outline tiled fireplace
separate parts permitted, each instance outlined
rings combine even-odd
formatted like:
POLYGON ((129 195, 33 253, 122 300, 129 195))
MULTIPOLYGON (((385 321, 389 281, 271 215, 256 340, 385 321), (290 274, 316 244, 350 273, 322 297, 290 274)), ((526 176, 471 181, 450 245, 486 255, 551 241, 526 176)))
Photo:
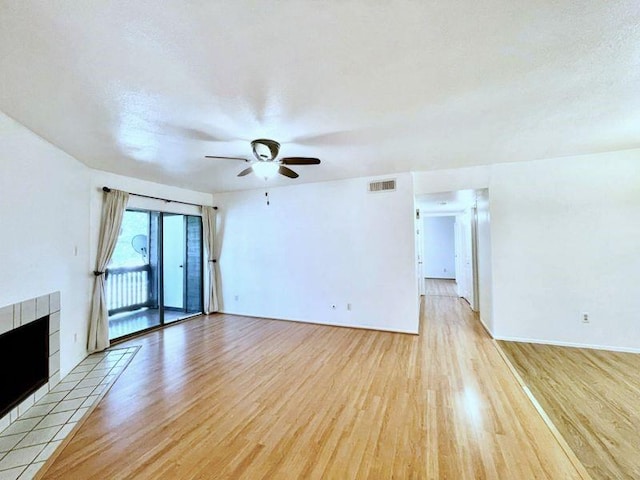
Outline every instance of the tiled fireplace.
POLYGON ((60 379, 60 291, 0 308, 0 335, 22 327, 49 315, 49 375, 48 382, 29 395, 0 419, 0 432, 20 417, 32 406, 59 383, 60 379))
MULTIPOLYGON (((41 367, 43 372, 33 383, 23 377, 24 384, 31 386, 24 391, 32 390, 45 381, 46 347, 46 321, 48 316, 48 381, 0 418, 0 480, 32 480, 69 437, 75 432, 128 365, 140 347, 114 348, 88 356, 60 381, 60 292, 54 293, 0 308, 0 335, 15 333, 4 345, 14 352, 4 356, 11 359, 14 353, 26 363, 29 358, 13 339, 21 337, 27 332, 38 330, 38 337, 30 337, 23 345, 33 347, 30 338, 39 338, 42 355, 35 364, 37 373, 41 367)), ((9 381, 13 380, 12 373, 20 373, 19 361, 14 365, 5 359, 15 370, 7 373, 9 381)), ((0 397, 8 408, 12 403, 5 399, 23 396, 23 391, 21 395, 0 397)))

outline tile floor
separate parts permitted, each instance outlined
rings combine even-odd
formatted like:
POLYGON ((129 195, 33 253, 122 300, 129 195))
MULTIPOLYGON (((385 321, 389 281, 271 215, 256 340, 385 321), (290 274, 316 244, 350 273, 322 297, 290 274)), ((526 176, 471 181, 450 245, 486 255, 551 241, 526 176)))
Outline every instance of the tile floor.
POLYGON ((84 360, 54 388, 6 429, 0 433, 0 480, 18 480, 32 479, 56 449, 71 432, 77 424, 108 390, 132 359, 139 347, 117 348, 91 355, 84 360))

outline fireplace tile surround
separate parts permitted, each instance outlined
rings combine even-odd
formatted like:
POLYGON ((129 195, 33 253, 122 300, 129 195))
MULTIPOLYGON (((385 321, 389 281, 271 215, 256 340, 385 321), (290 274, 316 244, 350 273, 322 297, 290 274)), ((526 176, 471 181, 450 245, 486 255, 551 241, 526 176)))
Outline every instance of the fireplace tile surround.
POLYGON ((126 368, 140 347, 135 346, 120 348, 116 347, 88 356, 78 365, 54 388, 40 399, 6 430, 0 430, 0 480, 32 480, 41 470, 45 469, 52 459, 78 429, 84 420, 99 403, 101 399, 126 368))
POLYGON ((90 355, 81 362, 61 381, 60 374, 60 291, 0 308, 0 335, 32 322, 45 316, 49 316, 49 381, 29 396, 0 419, 0 480, 32 480, 37 474, 77 430, 84 420, 96 406, 128 365, 140 347, 111 348, 103 352, 90 355))
POLYGON ((44 295, 0 308, 0 335, 32 322, 49 314, 49 378, 47 383, 29 396, 0 419, 0 432, 12 424, 32 406, 60 382, 60 292, 54 292, 48 295, 44 295))

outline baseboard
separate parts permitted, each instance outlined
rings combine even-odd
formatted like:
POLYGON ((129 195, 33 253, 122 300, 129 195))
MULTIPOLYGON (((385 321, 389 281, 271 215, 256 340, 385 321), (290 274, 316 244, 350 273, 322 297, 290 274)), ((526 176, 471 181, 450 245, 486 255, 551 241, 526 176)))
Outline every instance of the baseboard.
POLYGON ((479 314, 478 313, 478 317, 480 321, 480 322, 484 328, 491 338, 495 339, 495 338, 492 332, 482 318, 483 317, 479 314))
POLYGON ((318 325, 349 328, 379 331, 394 333, 398 333, 416 335, 420 334, 418 330, 412 330, 396 329, 358 324, 353 324, 329 322, 324 322, 291 318, 277 317, 279 318, 261 316, 257 315, 234 312, 221 311, 217 312, 219 313, 229 315, 240 316, 252 318, 257 318, 280 321, 285 321, 318 325))
POLYGON ((550 345, 568 347, 601 350, 626 353, 640 353, 640 348, 622 347, 578 343, 557 341, 518 337, 495 336, 494 340, 504 341, 550 345))

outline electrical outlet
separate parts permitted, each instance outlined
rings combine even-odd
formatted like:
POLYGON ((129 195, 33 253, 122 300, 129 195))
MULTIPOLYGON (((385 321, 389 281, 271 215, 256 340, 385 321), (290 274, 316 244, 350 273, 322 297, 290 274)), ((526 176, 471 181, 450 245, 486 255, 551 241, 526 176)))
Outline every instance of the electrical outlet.
POLYGON ((351 303, 347 303, 346 307, 347 311, 351 311, 351 303))
POLYGON ((582 323, 583 323, 587 324, 590 323, 590 319, 589 314, 588 312, 583 312, 582 315, 582 323))
POLYGON ((235 295, 234 298, 235 301, 238 301, 239 299, 239 295, 235 295))
POLYGON ((74 343, 77 343, 77 333, 74 333, 74 343))

